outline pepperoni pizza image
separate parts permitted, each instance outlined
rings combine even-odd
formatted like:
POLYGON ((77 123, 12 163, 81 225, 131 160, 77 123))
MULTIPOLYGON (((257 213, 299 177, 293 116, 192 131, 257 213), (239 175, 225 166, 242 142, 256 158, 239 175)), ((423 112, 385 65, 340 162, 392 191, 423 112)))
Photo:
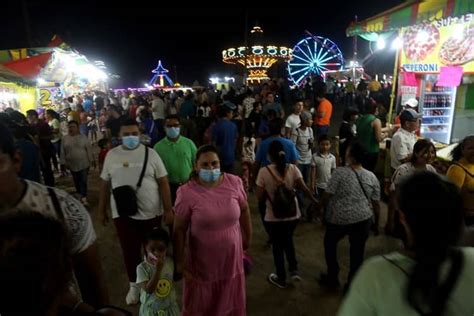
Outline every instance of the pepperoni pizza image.
POLYGON ((421 61, 423 60, 434 51, 440 39, 440 34, 438 29, 434 25, 425 23, 411 27, 404 33, 403 37, 403 41, 404 51, 408 59, 415 61, 421 61))

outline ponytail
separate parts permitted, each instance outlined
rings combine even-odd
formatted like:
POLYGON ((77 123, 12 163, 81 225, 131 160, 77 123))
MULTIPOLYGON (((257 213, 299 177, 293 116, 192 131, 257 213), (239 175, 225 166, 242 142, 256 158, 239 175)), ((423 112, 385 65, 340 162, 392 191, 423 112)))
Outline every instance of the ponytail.
POLYGON ((401 185, 399 197, 399 207, 405 216, 407 224, 413 235, 411 250, 414 251, 416 264, 410 276, 405 294, 409 304, 422 315, 439 316, 443 315, 452 290, 454 289, 459 278, 463 267, 463 253, 455 247, 461 235, 463 224, 463 217, 462 200, 458 190, 455 185, 444 180, 436 174, 428 172, 420 172, 410 177, 401 185), (440 279, 440 271, 442 264, 447 260, 450 264, 450 269, 446 279, 440 279))
POLYGON ((287 163, 286 154, 283 147, 282 143, 279 141, 275 140, 270 144, 269 149, 269 155, 273 163, 275 163, 277 171, 279 172, 281 176, 283 176, 285 172, 287 163))

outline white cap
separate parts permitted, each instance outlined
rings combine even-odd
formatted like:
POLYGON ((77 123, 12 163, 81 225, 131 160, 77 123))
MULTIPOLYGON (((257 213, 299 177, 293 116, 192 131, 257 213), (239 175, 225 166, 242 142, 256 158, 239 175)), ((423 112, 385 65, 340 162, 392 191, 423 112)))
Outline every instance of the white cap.
POLYGON ((418 105, 418 101, 414 98, 412 98, 408 100, 405 102, 405 106, 406 105, 412 108, 416 108, 418 105))

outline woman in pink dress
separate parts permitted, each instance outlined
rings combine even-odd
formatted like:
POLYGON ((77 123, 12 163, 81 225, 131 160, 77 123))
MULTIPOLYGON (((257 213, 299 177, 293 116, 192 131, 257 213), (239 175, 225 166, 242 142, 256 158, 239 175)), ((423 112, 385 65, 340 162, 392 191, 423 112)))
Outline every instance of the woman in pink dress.
POLYGON ((243 251, 248 248, 251 237, 251 222, 247 198, 240 177, 220 172, 220 163, 216 148, 207 144, 197 151, 195 166, 191 180, 178 189, 175 207, 174 234, 174 248, 176 267, 176 279, 184 277, 183 305, 182 316, 239 316, 246 315, 245 296, 245 284, 243 262, 243 251))

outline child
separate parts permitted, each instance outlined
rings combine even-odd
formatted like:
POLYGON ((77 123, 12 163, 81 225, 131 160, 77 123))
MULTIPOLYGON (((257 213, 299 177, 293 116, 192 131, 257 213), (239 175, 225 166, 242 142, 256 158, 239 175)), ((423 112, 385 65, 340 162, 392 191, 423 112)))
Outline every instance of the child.
POLYGON ((105 108, 103 108, 100 113, 99 122, 99 126, 101 134, 102 132, 103 137, 106 137, 107 133, 107 129, 106 124, 108 118, 107 115, 105 108))
POLYGON ((99 168, 101 172, 102 170, 103 164, 108 151, 112 148, 110 141, 106 138, 103 138, 99 140, 98 145, 100 147, 99 158, 98 156, 99 164, 99 168))
POLYGON ((97 122, 94 111, 90 111, 89 114, 88 118, 87 116, 88 123, 87 125, 91 134, 91 138, 92 144, 98 143, 97 142, 97 122))
POLYGON ((254 132, 251 135, 244 137, 243 141, 242 152, 242 168, 243 170, 242 179, 246 192, 248 193, 250 189, 249 181, 251 178, 252 169, 255 162, 255 145, 256 141, 254 137, 254 132))
MULTIPOLYGON (((331 147, 331 143, 329 138, 327 135, 323 135, 318 138, 319 152, 314 154, 313 153, 311 164, 311 189, 315 194, 317 198, 320 198, 324 192, 330 179, 332 171, 336 168, 336 159, 334 155, 329 152, 331 147)), ((310 210, 311 208, 307 209, 310 210)))
POLYGON ((171 316, 179 316, 180 312, 176 300, 176 294, 172 283, 174 270, 173 260, 165 255, 170 242, 169 234, 161 228, 156 227, 146 239, 143 245, 145 255, 144 260, 137 268, 137 278, 136 283, 141 289, 140 300, 141 304, 139 312, 139 316, 150 316, 154 315, 171 316))

